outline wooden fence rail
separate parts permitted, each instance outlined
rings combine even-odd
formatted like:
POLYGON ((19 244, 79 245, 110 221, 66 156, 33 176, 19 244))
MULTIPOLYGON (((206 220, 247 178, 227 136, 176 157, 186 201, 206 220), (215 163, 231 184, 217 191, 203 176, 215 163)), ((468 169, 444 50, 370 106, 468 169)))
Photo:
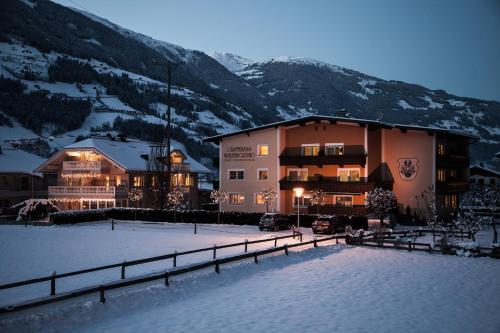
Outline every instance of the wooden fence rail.
MULTIPOLYGON (((212 267, 214 267, 216 273, 220 273, 220 265, 248 259, 253 259, 255 263, 258 263, 258 257, 279 252, 283 252, 288 255, 288 250, 291 248, 309 245, 316 247, 318 243, 332 240, 345 239, 345 236, 330 236, 309 241, 283 245, 261 250, 221 258, 177 268, 175 267, 166 271, 143 276, 130 278, 95 286, 87 287, 56 295, 44 297, 6 306, 0 308, 0 313, 12 312, 69 299, 94 293, 99 293, 99 299, 103 304, 105 301, 105 292, 111 290, 157 280, 164 280, 165 285, 169 286, 169 279, 170 277, 184 274, 212 267)), ((276 237, 279 239, 290 238, 294 236, 290 236, 276 237)), ((184 252, 194 253, 198 250, 184 252)), ((248 242, 236 243, 242 245, 248 242)), ((277 238, 272 238, 269 240, 273 241, 277 238)), ((213 250, 213 247, 205 249, 213 250)))

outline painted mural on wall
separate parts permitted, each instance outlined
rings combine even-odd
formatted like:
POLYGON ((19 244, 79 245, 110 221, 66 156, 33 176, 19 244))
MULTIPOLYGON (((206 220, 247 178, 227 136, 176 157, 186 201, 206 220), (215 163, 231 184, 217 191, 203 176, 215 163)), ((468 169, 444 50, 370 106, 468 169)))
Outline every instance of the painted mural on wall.
POLYGON ((417 158, 400 158, 398 161, 398 168, 401 179, 405 180, 410 181, 415 179, 417 175, 419 167, 418 162, 419 162, 417 158))

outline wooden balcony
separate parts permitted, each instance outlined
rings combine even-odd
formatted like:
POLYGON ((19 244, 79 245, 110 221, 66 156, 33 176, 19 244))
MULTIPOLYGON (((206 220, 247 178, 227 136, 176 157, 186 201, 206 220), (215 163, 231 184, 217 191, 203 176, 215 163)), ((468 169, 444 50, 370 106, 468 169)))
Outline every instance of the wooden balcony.
POLYGON ((63 170, 66 171, 91 171, 100 172, 101 168, 101 161, 63 161, 63 170))
POLYGON ((466 192, 470 189, 470 184, 466 181, 449 181, 447 182, 436 182, 436 187, 437 193, 441 194, 450 193, 455 193, 466 192))
POLYGON ((358 178, 360 180, 342 181, 337 177, 318 177, 308 177, 307 180, 294 179, 289 177, 285 177, 280 180, 280 190, 292 190, 296 187, 302 187, 307 190, 320 189, 327 192, 363 193, 370 191, 377 187, 392 190, 393 182, 382 182, 370 181, 364 177, 358 178))
POLYGON ((115 186, 48 186, 48 196, 52 198, 102 198, 102 199, 115 197, 115 186))
POLYGON ((316 165, 320 166, 325 165, 359 165, 364 166, 366 163, 366 159, 367 155, 363 145, 352 145, 348 146, 344 146, 343 154, 335 155, 327 155, 323 148, 319 150, 318 155, 308 156, 303 154, 303 147, 293 147, 285 148, 280 156, 280 165, 295 165, 299 166, 308 165, 316 165))
POLYGON ((469 167, 470 162, 470 158, 468 156, 460 155, 455 155, 447 154, 445 155, 437 155, 436 158, 436 163, 438 167, 469 167))

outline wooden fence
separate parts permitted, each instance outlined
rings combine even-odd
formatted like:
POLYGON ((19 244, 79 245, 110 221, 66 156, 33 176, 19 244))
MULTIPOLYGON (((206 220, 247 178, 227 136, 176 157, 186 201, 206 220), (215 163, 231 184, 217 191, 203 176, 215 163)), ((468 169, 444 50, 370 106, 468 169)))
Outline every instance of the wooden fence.
POLYGON ((173 269, 165 272, 161 276, 166 278, 168 284, 168 277, 182 274, 213 266, 218 270, 220 265, 226 263, 253 257, 257 263, 257 257, 274 252, 285 251, 288 255, 288 248, 305 245, 312 244, 316 247, 318 242, 335 239, 344 239, 344 236, 333 236, 326 238, 316 239, 306 242, 302 242, 302 234, 296 231, 291 235, 283 236, 266 239, 250 241, 246 240, 242 242, 179 252, 148 258, 107 265, 76 271, 60 274, 53 274, 48 276, 0 285, 0 290, 9 289, 38 283, 50 281, 50 296, 20 303, 0 308, 0 313, 24 309, 80 296, 96 292, 100 292, 102 301, 104 291, 158 279, 158 274, 128 279, 125 278, 126 267, 149 263, 169 259, 173 259, 173 269), (98 286, 84 288, 56 295, 56 280, 62 278, 110 269, 121 268, 120 281, 98 286), (213 260, 180 268, 177 268, 177 258, 180 256, 211 251, 213 260), (244 254, 217 259, 217 250, 234 247, 244 246, 244 254), (265 242, 274 242, 274 247, 269 249, 248 253, 248 246, 252 244, 263 243, 265 242), (278 240, 288 239, 297 237, 299 243, 277 247, 278 240))

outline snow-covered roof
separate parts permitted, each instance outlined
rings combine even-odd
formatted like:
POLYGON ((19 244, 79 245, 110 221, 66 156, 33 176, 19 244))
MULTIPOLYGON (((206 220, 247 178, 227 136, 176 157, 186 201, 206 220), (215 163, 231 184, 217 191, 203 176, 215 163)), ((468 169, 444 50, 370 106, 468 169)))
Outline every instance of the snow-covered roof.
MULTIPOLYGON (((127 170, 143 171, 147 171, 147 161, 141 156, 149 154, 151 149, 150 146, 156 144, 154 143, 127 138, 126 141, 121 141, 120 139, 112 140, 106 137, 93 137, 72 144, 65 147, 65 149, 75 149, 92 148, 97 150, 111 159, 122 167, 127 170)), ((188 154, 184 145, 174 140, 171 140, 171 151, 178 150, 182 151, 186 157, 185 163, 189 163, 191 171, 201 173, 207 173, 211 172, 210 170, 194 159, 188 154)))
POLYGON ((22 173, 35 174, 34 170, 46 160, 38 156, 13 147, 10 145, 2 145, 1 149, 2 153, 0 155, 0 173, 22 173))
POLYGON ((480 164, 478 164, 471 166, 470 169, 471 176, 478 174, 478 170, 482 171, 482 172, 494 177, 500 177, 500 172, 496 170, 492 169, 480 164))

